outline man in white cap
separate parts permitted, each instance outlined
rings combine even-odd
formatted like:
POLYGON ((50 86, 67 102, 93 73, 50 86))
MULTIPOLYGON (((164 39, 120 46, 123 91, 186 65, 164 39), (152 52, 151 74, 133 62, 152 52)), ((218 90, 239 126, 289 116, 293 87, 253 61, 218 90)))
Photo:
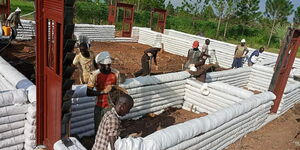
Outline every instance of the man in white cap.
POLYGON ((18 29, 18 25, 20 25, 23 29, 23 27, 20 20, 21 9, 19 7, 14 11, 16 12, 13 12, 8 16, 7 21, 7 26, 9 26, 15 29, 18 29))
POLYGON ((155 64, 156 70, 158 70, 157 60, 156 60, 158 52, 160 51, 162 46, 161 47, 161 43, 155 43, 153 47, 146 50, 145 50, 143 55, 141 59, 142 69, 134 73, 134 75, 135 77, 142 76, 150 75, 151 71, 151 64, 152 58, 155 64))
POLYGON ((238 45, 235 50, 233 63, 232 64, 232 68, 236 68, 243 67, 243 60, 248 53, 249 51, 246 45, 246 40, 244 39, 241 40, 241 45, 238 45))
POLYGON ((108 98, 108 94, 112 88, 112 86, 117 84, 118 77, 118 73, 119 74, 117 70, 111 68, 112 59, 109 53, 110 52, 105 51, 100 53, 95 57, 95 61, 98 66, 98 70, 92 72, 88 83, 89 90, 87 95, 90 96, 98 96, 97 102, 96 102, 94 118, 95 124, 95 131, 97 130, 100 123, 101 119, 105 113, 106 112, 112 108, 111 104, 109 102, 108 98), (96 91, 92 91, 93 88, 96 88, 96 91))

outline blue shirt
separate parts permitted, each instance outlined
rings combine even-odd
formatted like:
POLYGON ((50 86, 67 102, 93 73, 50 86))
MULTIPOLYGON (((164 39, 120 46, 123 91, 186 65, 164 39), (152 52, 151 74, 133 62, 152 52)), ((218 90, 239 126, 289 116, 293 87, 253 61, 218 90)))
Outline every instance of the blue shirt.
POLYGON ((256 50, 253 52, 252 53, 250 56, 248 60, 249 62, 253 63, 255 63, 251 61, 252 57, 254 56, 258 57, 259 55, 259 50, 256 50))

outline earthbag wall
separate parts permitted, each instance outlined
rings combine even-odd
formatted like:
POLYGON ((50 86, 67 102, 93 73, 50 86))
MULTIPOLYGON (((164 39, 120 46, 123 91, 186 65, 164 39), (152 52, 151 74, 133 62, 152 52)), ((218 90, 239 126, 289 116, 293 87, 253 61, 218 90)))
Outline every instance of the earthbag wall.
MULTIPOLYGON (((210 45, 210 49, 215 49, 216 53, 219 63, 222 67, 231 67, 232 62, 233 60, 233 56, 235 49, 236 45, 216 40, 210 39, 211 41, 210 45)), ((176 31, 171 29, 167 29, 164 34, 174 37, 180 38, 181 39, 191 41, 197 40, 200 42, 200 46, 202 46, 205 42, 206 37, 198 36, 189 34, 182 32, 176 31)), ((264 65, 271 67, 274 67, 278 56, 279 55, 274 53, 268 52, 265 51, 264 53, 260 54, 260 58, 262 58, 262 61, 258 63, 264 65)), ((300 59, 296 58, 293 66, 297 69, 295 69, 295 74, 300 74, 300 59)), ((250 54, 256 49, 250 48, 248 49, 250 50, 248 54, 250 57, 250 54)), ((247 65, 247 62, 246 64, 243 65, 247 65)))
POLYGON ((1 91, 0 110, 0 144, 0 148, 5 149, 23 149, 25 146, 25 149, 33 149, 35 146, 35 136, 32 137, 31 135, 35 135, 35 131, 30 129, 35 128, 35 117, 30 116, 35 116, 35 108, 31 108, 35 106, 36 96, 35 85, 23 75, 14 68, 1 57, 0 58, 0 70, 1 82, 7 84, 5 86, 15 90, 1 91), (30 128, 25 124, 31 124, 30 128), (34 109, 33 111, 30 110, 34 109))
MULTIPOLYGON (((94 125, 94 110, 96 102, 96 97, 79 96, 75 91, 75 93, 72 99, 72 103, 71 110, 72 108, 71 127, 71 135, 76 135, 81 138, 81 137, 86 136, 90 136, 95 134, 94 125)), ((85 93, 87 87, 84 85, 74 85, 72 89, 78 92, 84 92, 84 94, 79 94, 81 95, 85 95, 86 91, 85 93)))
POLYGON ((252 96, 254 94, 251 92, 222 82, 204 83, 200 82, 194 79, 188 79, 187 82, 185 92, 183 108, 187 110, 191 110, 196 113, 205 112, 209 114, 213 114, 214 112, 219 111, 232 105, 240 102, 252 96))
POLYGON ((248 133, 257 129, 258 126, 264 122, 267 117, 275 96, 272 92, 265 92, 260 94, 254 95, 240 102, 209 115, 199 118, 187 121, 183 123, 171 126, 167 128, 157 131, 150 135, 144 138, 131 138, 118 139, 115 144, 116 150, 131 149, 142 150, 185 149, 222 149, 248 133))
POLYGON ((122 118, 127 119, 137 118, 149 113, 155 112, 162 111, 166 108, 174 106, 178 106, 181 107, 183 103, 183 98, 185 91, 186 79, 190 77, 190 74, 187 72, 175 72, 177 73, 162 74, 164 75, 148 76, 135 78, 127 79, 124 84, 120 85, 128 91, 128 94, 132 96, 134 100, 134 107, 129 111, 131 112, 122 118))
POLYGON ((240 68, 229 70, 221 71, 208 73, 206 74, 206 78, 205 82, 209 83, 212 82, 218 81, 230 84, 230 85, 240 87, 246 87, 249 81, 249 79, 251 72, 251 68, 249 67, 242 67, 244 68, 240 68))

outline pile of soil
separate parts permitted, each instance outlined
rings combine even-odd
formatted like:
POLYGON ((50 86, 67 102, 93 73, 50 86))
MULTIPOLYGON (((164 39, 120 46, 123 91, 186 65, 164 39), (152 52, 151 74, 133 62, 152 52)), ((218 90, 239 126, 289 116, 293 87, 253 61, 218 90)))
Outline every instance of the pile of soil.
MULTIPOLYGON (((121 126, 121 137, 125 137, 131 134, 136 133, 135 135, 138 136, 144 137, 154 132, 173 125, 185 122, 186 121, 196 118, 202 117, 207 115, 207 113, 204 113, 198 114, 185 110, 181 109, 169 108, 170 109, 166 109, 166 111, 159 115, 153 117, 149 116, 145 116, 137 120, 126 120, 122 121, 121 126)), ((83 137, 80 141, 87 149, 91 149, 94 143, 95 139, 95 137, 83 137)))

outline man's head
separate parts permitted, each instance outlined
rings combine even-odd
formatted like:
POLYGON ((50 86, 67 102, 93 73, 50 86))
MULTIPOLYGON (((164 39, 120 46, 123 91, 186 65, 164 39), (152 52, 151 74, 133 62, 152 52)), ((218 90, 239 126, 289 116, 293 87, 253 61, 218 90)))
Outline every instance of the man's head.
POLYGON ((130 110, 133 106, 134 102, 131 96, 127 94, 124 94, 120 95, 120 96, 116 102, 115 109, 118 115, 120 116, 124 116, 129 113, 130 110))
POLYGON ((210 40, 208 39, 206 39, 205 42, 206 45, 209 45, 210 44, 210 40))
POLYGON ((80 43, 79 48, 82 55, 83 56, 87 58, 90 57, 89 50, 88 52, 88 47, 86 43, 80 43))
POLYGON ((197 48, 199 47, 199 42, 198 41, 194 41, 193 44, 192 48, 196 49, 197 48))
POLYGON ((108 74, 111 72, 111 66, 112 60, 110 55, 109 52, 105 51, 100 53, 95 57, 95 62, 97 63, 99 70, 100 68, 101 73, 108 74))
POLYGON ((246 42, 245 38, 244 40, 243 38, 241 41, 241 46, 245 46, 246 42))
POLYGON ((19 15, 21 12, 21 10, 18 6, 16 10, 15 9, 15 14, 19 15))
POLYGON ((264 52, 264 47, 260 47, 259 52, 262 53, 264 52))

